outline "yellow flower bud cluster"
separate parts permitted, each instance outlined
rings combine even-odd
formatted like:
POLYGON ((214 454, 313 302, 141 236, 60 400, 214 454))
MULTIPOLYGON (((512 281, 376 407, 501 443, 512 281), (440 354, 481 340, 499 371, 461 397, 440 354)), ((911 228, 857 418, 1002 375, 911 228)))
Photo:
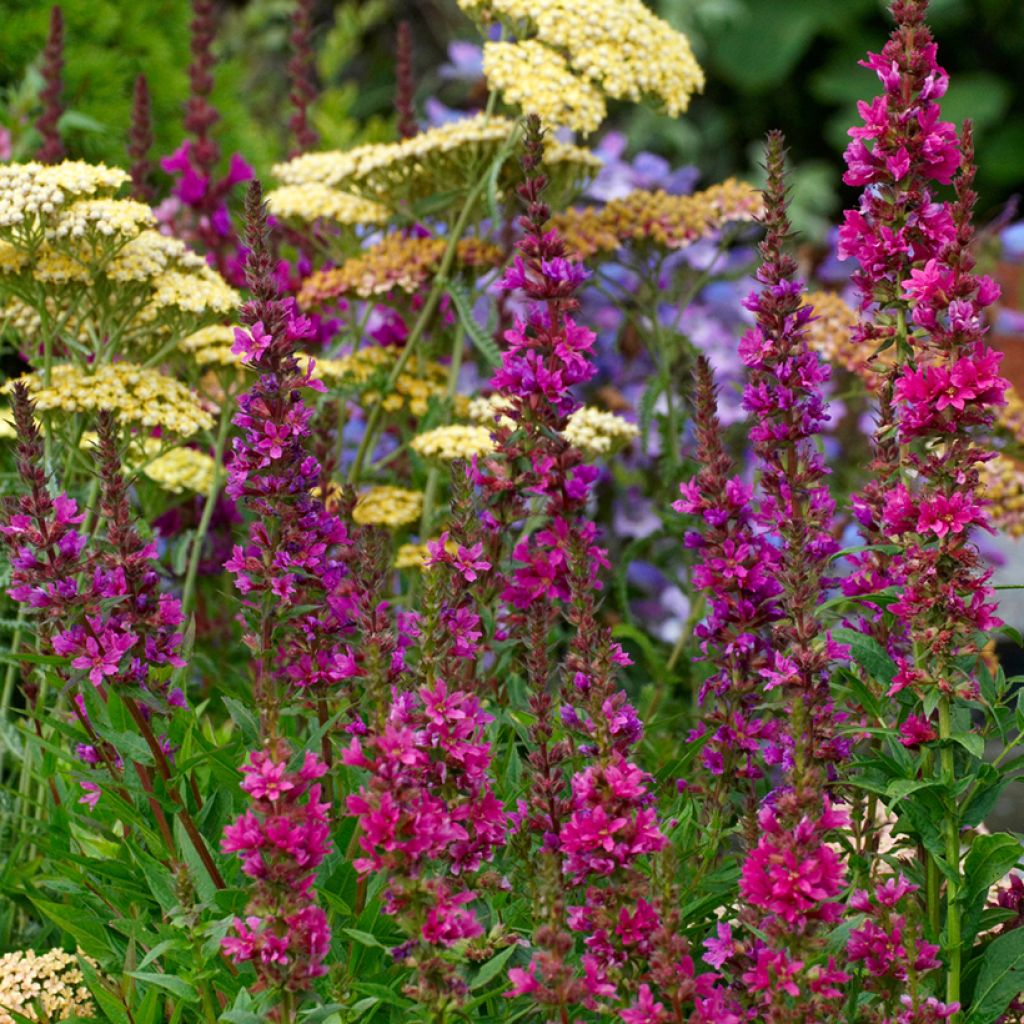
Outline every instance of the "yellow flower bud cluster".
POLYGON ((188 335, 179 342, 179 348, 186 353, 200 366, 244 367, 245 363, 242 356, 232 351, 235 339, 233 327, 220 324, 214 324, 203 328, 188 335))
POLYGON ((12 411, 10 408, 0 407, 0 440, 13 440, 17 438, 17 433, 12 411))
POLYGON ((93 235, 134 237, 144 228, 152 228, 156 222, 152 210, 144 204, 131 199, 98 198, 80 200, 64 208, 44 234, 49 239, 85 239, 93 235))
POLYGON ((31 951, 14 951, 0 956, 0 1024, 15 1024, 14 1013, 33 1021, 57 1022, 77 1017, 90 1018, 95 1017, 95 1008, 79 964, 79 957, 55 947, 42 955, 31 951))
POLYGON ((669 115, 677 116, 687 110, 691 96, 704 88, 704 75, 694 56, 688 38, 654 15, 641 0, 459 0, 459 6, 471 16, 482 21, 500 20, 517 40, 530 40, 558 52, 574 74, 609 97, 637 102, 649 99, 664 108, 669 115))
POLYGON ((597 129, 605 119, 607 108, 603 94, 594 84, 576 75, 559 52, 534 39, 515 42, 486 41, 483 50, 483 70, 490 88, 499 92, 507 103, 539 116, 544 123, 589 134, 597 129))
POLYGON ((287 185, 270 192, 267 197, 268 210, 278 218, 308 223, 323 219, 342 225, 379 224, 388 220, 388 210, 378 203, 347 193, 338 191, 325 184, 313 181, 292 185, 287 185))
MULTIPOLYGON (((400 355, 401 349, 391 346, 370 345, 346 357, 335 359, 314 357, 313 376, 332 386, 360 391, 360 402, 367 406, 382 402, 384 412, 407 411, 415 416, 422 416, 428 411, 430 398, 443 399, 447 393, 447 368, 432 360, 410 360, 396 380, 392 389, 384 397, 371 383, 382 383, 400 355)), ((464 411, 466 399, 456 395, 455 410, 460 414, 464 411)), ((304 370, 309 357, 299 356, 300 365, 304 370)))
POLYGON ((475 456, 481 456, 494 452, 494 445, 489 428, 477 425, 453 424, 436 428, 417 435, 410 442, 410 446, 416 453, 425 458, 448 462, 458 459, 468 460, 475 456))
POLYGON ((607 455, 627 444, 639 435, 638 427, 619 415, 585 405, 570 415, 562 435, 568 442, 589 457, 594 457, 607 455))
POLYGON ((122 282, 141 281, 157 277, 166 271, 173 270, 189 273, 201 273, 206 264, 202 257, 188 248, 181 240, 154 230, 145 230, 119 250, 106 268, 106 275, 111 279, 122 282))
POLYGON ((213 418, 184 384, 155 370, 128 363, 104 364, 90 371, 71 364, 58 364, 52 368, 49 386, 45 385, 41 370, 21 378, 27 386, 39 412, 61 411, 67 413, 93 412, 105 409, 112 410, 123 425, 145 428, 162 428, 172 433, 185 437, 213 427, 213 418))
POLYGON ((1024 464, 1001 454, 979 466, 979 496, 989 503, 988 510, 993 526, 1013 537, 1024 536, 1024 464))
MULTIPOLYGON (((304 307, 313 307, 341 296, 354 294, 362 299, 384 294, 397 288, 409 293, 415 292, 437 269, 447 245, 447 239, 432 237, 413 237, 392 233, 341 265, 314 273, 304 283, 298 297, 299 304, 304 307)), ((494 244, 475 238, 465 238, 458 241, 456 248, 456 263, 464 267, 497 266, 502 262, 502 251, 494 244)))
POLYGON ((164 490, 174 494, 189 492, 200 494, 207 494, 213 481, 215 466, 214 459, 204 452, 189 447, 177 446, 143 463, 141 470, 144 475, 157 484, 164 490))
POLYGON ((421 492, 388 485, 374 486, 359 496, 352 513, 353 520, 359 525, 376 525, 397 528, 418 521, 423 507, 423 496, 421 492))
POLYGON ((170 269, 155 278, 153 296, 138 318, 143 322, 155 320, 165 311, 170 309, 195 316, 212 315, 223 316, 236 310, 240 302, 240 295, 211 267, 204 265, 192 274, 170 269))
MULTIPOLYGON (((406 543, 401 545, 397 551, 393 565, 397 569, 423 569, 429 555, 428 542, 421 543, 406 543)), ((458 546, 456 542, 450 540, 445 543, 445 550, 452 554, 457 552, 458 546)))
POLYGON ((12 234, 20 240, 38 232, 38 218, 49 218, 75 199, 94 196, 98 193, 112 193, 129 180, 129 175, 121 169, 89 164, 81 161, 67 161, 54 165, 47 165, 34 162, 22 163, 0 163, 0 235, 12 234))
MULTIPOLYGON (((273 173, 286 186, 316 184, 364 197, 393 209, 402 203, 415 202, 468 188, 470 175, 480 174, 480 168, 495 157, 514 129, 514 123, 505 118, 480 114, 432 128, 400 142, 362 145, 351 150, 305 154, 273 167, 273 173)), ((578 188, 600 164, 599 158, 579 147, 551 141, 545 151, 545 162, 553 179, 557 170, 559 181, 552 184, 578 188)), ((278 202, 270 192, 267 203, 278 202)), ((452 202, 462 201, 456 194, 452 202)))
POLYGON ((479 396, 470 400, 468 407, 468 417, 476 423, 491 427, 496 423, 510 429, 515 429, 516 423, 507 413, 509 412, 507 401, 499 392, 486 396, 479 396))
POLYGON ((807 327, 807 339, 810 347, 821 354, 829 364, 840 367, 860 377, 872 392, 878 385, 878 378, 868 363, 871 353, 869 348, 854 341, 852 332, 858 321, 858 313, 835 292, 811 292, 806 297, 806 304, 814 307, 814 318, 807 327))
POLYGON ((0 274, 19 273, 29 261, 29 256, 23 249, 4 241, 0 241, 0 274))
POLYGON ((602 207, 573 208, 555 216, 551 223, 565 239, 567 246, 585 260, 600 254, 615 255, 623 246, 648 245, 663 249, 677 250, 709 236, 729 223, 754 221, 762 211, 762 193, 743 182, 729 178, 724 182, 692 195, 672 195, 662 191, 636 190, 621 198, 612 200, 602 207))

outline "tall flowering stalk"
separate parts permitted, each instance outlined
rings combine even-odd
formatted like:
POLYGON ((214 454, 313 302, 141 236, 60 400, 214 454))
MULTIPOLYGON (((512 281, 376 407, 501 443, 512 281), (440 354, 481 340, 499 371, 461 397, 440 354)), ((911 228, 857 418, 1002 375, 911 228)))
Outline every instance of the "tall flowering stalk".
POLYGON ((313 493, 320 479, 320 465, 309 452, 311 410, 301 392, 323 388, 312 376, 312 365, 302 372, 294 353, 295 344, 311 335, 311 324, 277 295, 261 188, 254 182, 247 197, 247 273, 252 296, 240 315, 248 330, 237 329, 235 349, 261 376, 241 398, 234 422, 241 434, 235 439, 226 491, 252 514, 247 543, 236 546, 226 566, 244 598, 245 640, 254 657, 254 696, 258 707, 263 749, 250 754, 243 788, 252 799, 252 808, 224 833, 224 850, 241 854, 243 870, 254 882, 245 916, 237 920, 223 947, 239 962, 253 962, 261 986, 274 990, 278 1018, 293 1020, 295 1000, 321 973, 331 938, 326 918, 313 893, 315 870, 329 850, 328 804, 321 801, 321 779, 330 766, 310 751, 295 766, 292 746, 282 733, 281 710, 297 692, 325 707, 337 707, 358 667, 346 642, 356 607, 348 564, 352 544, 344 523, 313 493))
POLYGON ((789 252, 782 136, 772 132, 768 142, 759 286, 745 304, 755 315, 755 326, 741 339, 740 354, 749 371, 742 404, 753 419, 749 434, 759 472, 757 504, 751 519, 773 545, 772 574, 777 583, 776 614, 765 635, 765 659, 758 671, 763 715, 782 715, 779 734, 785 783, 770 793, 757 814, 757 839, 748 850, 741 870, 739 923, 746 931, 744 940, 734 940, 730 923, 721 925, 708 958, 731 973, 743 1004, 755 1008, 760 1021, 825 1021, 838 1012, 848 975, 824 954, 823 927, 837 923, 843 909, 838 897, 844 887, 846 868, 832 844, 847 818, 824 793, 825 776, 848 751, 834 740, 835 713, 828 686, 830 662, 849 654, 825 633, 817 611, 827 586, 828 562, 837 549, 832 530, 834 504, 827 487, 828 472, 815 442, 828 417, 823 392, 829 370, 807 344, 807 326, 813 315, 789 252))
MULTIPOLYGON (((963 656, 978 653, 978 636, 999 624, 985 567, 969 536, 974 529, 987 529, 987 517, 978 494, 978 465, 990 456, 978 448, 977 433, 991 426, 994 408, 1003 403, 1007 383, 998 374, 1000 355, 987 344, 983 312, 999 295, 992 279, 972 272, 973 148, 969 123, 959 140, 953 125, 940 119, 939 100, 947 89, 948 75, 936 62, 936 46, 924 22, 926 0, 896 0, 892 7, 897 26, 885 48, 864 63, 879 76, 884 92, 859 108, 864 124, 851 130, 845 182, 866 187, 857 210, 847 211, 840 235, 840 254, 857 260, 856 280, 866 312, 858 334, 866 344, 893 343, 896 357, 885 376, 881 442, 875 450, 880 479, 854 500, 854 509, 869 542, 894 544, 887 555, 872 553, 855 560, 855 573, 845 588, 851 594, 893 586, 898 598, 888 606, 888 643, 899 667, 888 694, 910 691, 921 710, 912 719, 924 736, 930 731, 932 709, 938 708, 938 775, 945 788, 944 853, 947 871, 944 952, 947 969, 946 998, 953 1014, 960 997, 961 951, 960 811, 953 792, 955 756, 950 742, 954 701, 977 696, 977 683, 963 656), (938 202, 933 189, 955 183, 956 201, 938 202)), ((931 927, 938 933, 940 922, 939 873, 933 860, 928 865, 928 904, 931 927)))
POLYGON ((40 138, 37 158, 41 163, 56 164, 65 158, 65 149, 59 133, 59 122, 62 115, 64 27, 62 10, 58 4, 51 9, 49 33, 43 52, 41 70, 43 85, 40 95, 42 110, 35 126, 40 138))
POLYGON ((191 213, 190 223, 176 224, 176 233, 200 244, 209 260, 224 277, 239 285, 244 283, 244 268, 228 209, 227 201, 235 185, 253 179, 253 170, 238 153, 231 154, 227 171, 218 177, 217 170, 222 152, 211 131, 221 117, 211 100, 215 59, 212 48, 216 32, 215 4, 210 0, 193 0, 190 45, 192 59, 189 68, 189 97, 185 107, 184 126, 187 137, 175 152, 161 160, 161 169, 177 177, 172 192, 177 203, 191 213))
POLYGON ((135 81, 133 93, 133 103, 127 151, 131 164, 132 193, 137 199, 150 205, 156 195, 150 180, 153 167, 149 156, 154 140, 153 133, 151 101, 147 78, 144 74, 139 74, 135 81))
POLYGON ((294 142, 293 156, 314 148, 318 141, 317 131, 309 124, 309 107, 317 95, 315 76, 315 55, 312 43, 314 0, 295 0, 292 16, 292 30, 290 36, 292 51, 288 64, 290 85, 289 98, 294 111, 288 123, 294 142))

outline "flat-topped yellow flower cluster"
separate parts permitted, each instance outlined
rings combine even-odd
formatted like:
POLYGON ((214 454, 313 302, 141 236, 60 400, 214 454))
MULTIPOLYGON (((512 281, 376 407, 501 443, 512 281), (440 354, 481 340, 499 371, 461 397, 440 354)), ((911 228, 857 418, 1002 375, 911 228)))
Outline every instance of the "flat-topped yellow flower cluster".
POLYGON ((182 334, 236 309, 241 297, 208 264, 181 241, 159 233, 153 211, 142 203, 113 194, 129 179, 124 171, 76 161, 51 166, 34 163, 0 165, 0 308, 25 337, 45 341, 56 332, 85 344, 100 338, 123 349, 164 345, 168 335, 182 334))
POLYGON ((40 955, 30 950, 9 952, 0 957, 0 1024, 15 1024, 14 1014, 32 1021, 56 1022, 74 1018, 95 1018, 95 1007, 79 964, 79 957, 56 948, 40 955))
POLYGON ((110 409, 124 426, 148 429, 161 428, 184 438, 213 427, 213 418, 186 385, 156 370, 129 363, 115 363, 87 369, 70 364, 58 364, 52 368, 49 383, 45 383, 42 370, 22 377, 39 412, 89 413, 110 409))
MULTIPOLYGON (((440 237, 418 237, 393 232, 339 266, 315 272, 304 282, 298 297, 300 306, 311 308, 342 296, 353 295, 364 299, 390 292, 396 289, 411 293, 421 287, 437 269, 447 245, 447 239, 440 237)), ((502 254, 498 246, 480 239, 471 237, 458 240, 455 259, 457 267, 493 267, 501 264, 502 254)))
POLYGON ((617 255, 625 247, 647 246, 667 250, 678 250, 707 237, 731 223, 755 221, 762 209, 761 192, 749 185, 734 178, 691 195, 674 195, 661 191, 636 190, 601 207, 580 207, 570 209, 552 218, 552 225, 563 237, 567 245, 583 259, 617 255))
MULTIPOLYGON (((336 190, 339 194, 358 197, 393 211, 428 198, 435 202, 438 196, 450 195, 452 205, 462 202, 462 195, 512 136, 516 125, 506 118, 480 114, 435 127, 399 142, 367 144, 345 151, 332 151, 304 154, 272 168, 284 187, 268 194, 267 202, 271 210, 288 210, 293 220, 310 221, 327 216, 333 201, 322 189, 336 190), (319 186, 300 194, 296 187, 319 186)), ((548 139, 545 149, 545 162, 553 191, 577 191, 601 163, 589 150, 548 139)), ((505 189, 516 180, 517 170, 507 164, 499 184, 505 189)))
POLYGON ((498 21, 516 41, 484 43, 484 70, 490 86, 503 94, 507 101, 554 124, 588 132, 597 128, 606 115, 605 97, 636 102, 651 101, 674 117, 686 111, 693 94, 704 89, 704 75, 685 36, 654 15, 641 0, 459 0, 459 5, 469 16, 486 25, 498 21))

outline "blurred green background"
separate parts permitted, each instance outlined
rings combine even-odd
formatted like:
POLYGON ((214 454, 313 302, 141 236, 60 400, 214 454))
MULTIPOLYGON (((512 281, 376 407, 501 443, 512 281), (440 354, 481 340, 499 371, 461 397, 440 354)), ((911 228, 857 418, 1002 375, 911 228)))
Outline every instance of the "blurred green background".
MULTIPOLYGON (((685 119, 674 121, 638 107, 617 105, 610 126, 626 133, 634 150, 652 150, 678 163, 699 164, 705 181, 752 172, 765 130, 780 126, 787 134, 797 174, 795 182, 803 229, 819 236, 848 200, 839 181, 846 129, 855 115, 854 101, 874 94, 875 76, 856 65, 866 50, 880 48, 889 29, 885 5, 877 0, 659 0, 660 14, 689 35, 708 76, 708 87, 685 119)), ((66 141, 72 154, 122 163, 134 76, 145 70, 153 91, 158 153, 170 152, 181 140, 181 108, 187 85, 189 5, 183 0, 68 0, 63 5, 66 22, 66 141)), ((432 95, 457 108, 472 103, 480 91, 437 74, 452 39, 474 39, 473 29, 451 0, 349 0, 316 4, 316 38, 322 94, 315 117, 325 146, 346 146, 358 140, 390 137, 395 23, 402 17, 413 22, 420 104, 432 95)), ((943 108, 953 121, 970 115, 976 121, 982 219, 996 215, 1024 184, 1024 4, 1019 0, 933 0, 930 19, 953 83, 943 108)), ((286 151, 288 24, 291 0, 220 3, 216 101, 223 115, 218 135, 226 152, 237 148, 263 172, 286 151)), ((38 60, 47 32, 50 4, 38 0, 3 0, 0 83, 4 95, 0 117, 11 134, 15 159, 32 154, 38 60)))

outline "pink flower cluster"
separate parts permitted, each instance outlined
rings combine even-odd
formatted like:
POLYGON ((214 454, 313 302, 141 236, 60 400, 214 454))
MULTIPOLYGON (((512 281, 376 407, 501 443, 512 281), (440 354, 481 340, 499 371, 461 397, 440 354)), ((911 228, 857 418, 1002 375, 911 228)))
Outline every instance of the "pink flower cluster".
POLYGON ((243 770, 242 788, 252 799, 252 807, 224 830, 223 851, 241 855, 243 873, 255 881, 244 918, 235 918, 234 933, 223 940, 223 948, 238 963, 253 962, 262 986, 299 992, 308 988, 311 981, 325 972, 323 962, 330 945, 330 932, 324 911, 316 905, 313 888, 317 868, 330 850, 327 803, 322 802, 319 780, 328 769, 314 754, 307 752, 300 767, 290 770, 288 745, 281 740, 265 752, 253 752, 243 770))
MULTIPOLYGON (((978 463, 987 457, 976 448, 972 433, 991 424, 994 407, 1003 403, 1007 383, 998 373, 1000 354, 988 345, 983 313, 999 296, 992 279, 972 273, 973 149, 969 125, 959 140, 952 124, 940 120, 939 101, 949 79, 936 60, 936 47, 923 20, 925 5, 917 0, 898 0, 893 7, 898 25, 884 50, 867 61, 882 82, 883 94, 860 110, 866 126, 851 130, 854 139, 847 151, 847 183, 866 185, 858 210, 846 212, 839 253, 858 262, 855 278, 865 308, 874 311, 857 329, 866 344, 894 343, 895 362, 885 370, 893 401, 883 403, 876 460, 880 480, 854 499, 854 513, 869 544, 898 540, 899 552, 874 550, 848 558, 854 570, 843 586, 849 596, 895 587, 900 599, 888 608, 898 621, 897 635, 884 638, 900 667, 892 692, 911 686, 919 692, 936 683, 951 692, 949 660, 976 650, 976 633, 998 626, 987 573, 969 540, 972 529, 988 527, 978 490, 978 463), (932 189, 955 179, 956 202, 939 202, 932 189), (929 667, 914 664, 910 652, 914 644, 930 652, 929 667), (900 464, 916 476, 912 485, 897 477, 900 464), (906 450, 896 451, 892 427, 906 450)), ((970 679, 956 685, 973 693, 970 679)))
POLYGON ((381 733, 361 739, 356 735, 343 756, 344 763, 368 771, 369 780, 346 799, 349 812, 359 817, 360 845, 365 855, 353 863, 359 873, 387 872, 386 912, 400 916, 411 931, 428 944, 447 945, 483 932, 474 912, 466 906, 476 895, 465 881, 491 858, 506 836, 506 815, 489 784, 490 745, 484 735, 491 718, 472 694, 448 688, 442 680, 413 692, 395 693, 387 722, 381 733))

